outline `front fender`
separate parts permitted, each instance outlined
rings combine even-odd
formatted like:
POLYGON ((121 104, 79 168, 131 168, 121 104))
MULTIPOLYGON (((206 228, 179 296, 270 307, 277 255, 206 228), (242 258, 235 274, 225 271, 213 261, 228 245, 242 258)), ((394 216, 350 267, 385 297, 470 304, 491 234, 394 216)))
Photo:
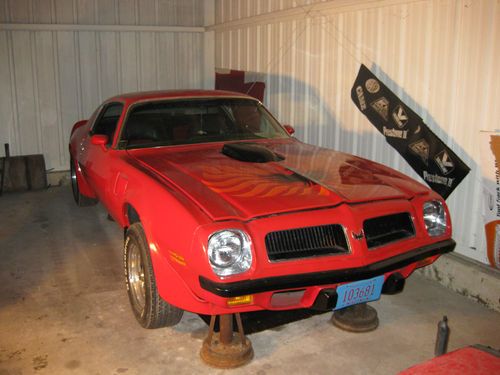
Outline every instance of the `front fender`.
POLYGON ((160 182, 148 175, 143 175, 139 170, 130 169, 126 171, 128 182, 123 201, 123 215, 118 221, 126 228, 130 223, 127 213, 127 206, 132 206, 137 213, 146 235, 150 252, 156 283, 160 296, 166 301, 182 309, 195 312, 207 312, 207 302, 198 297, 189 285, 193 281, 198 283, 198 276, 195 265, 187 263, 188 255, 192 244, 194 232, 199 225, 208 222, 208 218, 186 198, 172 187, 160 182))

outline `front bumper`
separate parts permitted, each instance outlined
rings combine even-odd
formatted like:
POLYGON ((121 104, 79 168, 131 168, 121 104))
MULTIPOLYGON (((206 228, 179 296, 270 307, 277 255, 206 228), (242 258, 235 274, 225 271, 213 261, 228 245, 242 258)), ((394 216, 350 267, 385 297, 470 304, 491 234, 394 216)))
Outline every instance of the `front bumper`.
POLYGON ((205 290, 210 292, 218 296, 228 298, 251 294, 289 289, 357 281, 367 279, 403 268, 411 264, 433 256, 439 255, 453 251, 456 244, 454 240, 451 239, 417 248, 393 257, 361 267, 301 274, 297 274, 225 283, 212 281, 202 276, 199 277, 200 286, 205 290))

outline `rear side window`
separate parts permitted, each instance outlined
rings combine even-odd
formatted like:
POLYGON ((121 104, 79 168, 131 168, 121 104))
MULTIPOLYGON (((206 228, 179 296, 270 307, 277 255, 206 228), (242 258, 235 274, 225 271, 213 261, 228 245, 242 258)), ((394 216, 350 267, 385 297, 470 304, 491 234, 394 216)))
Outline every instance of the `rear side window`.
POLYGON ((92 134, 104 135, 108 136, 108 145, 111 145, 116 128, 119 119, 123 109, 123 103, 113 103, 108 105, 103 109, 102 113, 99 117, 92 130, 92 134))

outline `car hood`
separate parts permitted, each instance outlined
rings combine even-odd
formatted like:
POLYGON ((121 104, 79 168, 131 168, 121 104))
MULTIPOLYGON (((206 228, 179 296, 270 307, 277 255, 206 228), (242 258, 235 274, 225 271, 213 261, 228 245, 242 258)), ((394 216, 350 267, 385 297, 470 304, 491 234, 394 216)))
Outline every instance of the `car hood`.
POLYGON ((429 191, 426 187, 404 175, 385 166, 351 155, 303 143, 294 139, 252 142, 279 155, 279 160, 259 163, 237 160, 221 152, 224 144, 217 143, 129 150, 129 155, 143 167, 148 169, 163 181, 174 185, 192 200, 214 220, 240 219, 245 220, 275 214, 336 206, 343 203, 356 203, 392 199, 409 199, 418 194, 424 194, 429 191))

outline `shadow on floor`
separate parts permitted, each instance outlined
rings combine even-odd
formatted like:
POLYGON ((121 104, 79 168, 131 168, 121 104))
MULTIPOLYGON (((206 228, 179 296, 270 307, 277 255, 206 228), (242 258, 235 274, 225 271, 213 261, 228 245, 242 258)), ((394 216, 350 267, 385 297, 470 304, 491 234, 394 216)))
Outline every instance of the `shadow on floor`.
MULTIPOLYGON (((271 329, 280 330, 286 324, 309 318, 312 316, 332 312, 319 311, 308 309, 299 309, 297 310, 275 311, 261 311, 245 313, 241 314, 242 321, 245 333, 248 334, 256 333, 271 329)), ((210 315, 205 315, 199 314, 200 317, 208 326, 210 322, 210 315)), ((217 319, 215 326, 215 331, 219 330, 217 319)), ((236 322, 233 316, 233 326, 236 327, 236 322)))

